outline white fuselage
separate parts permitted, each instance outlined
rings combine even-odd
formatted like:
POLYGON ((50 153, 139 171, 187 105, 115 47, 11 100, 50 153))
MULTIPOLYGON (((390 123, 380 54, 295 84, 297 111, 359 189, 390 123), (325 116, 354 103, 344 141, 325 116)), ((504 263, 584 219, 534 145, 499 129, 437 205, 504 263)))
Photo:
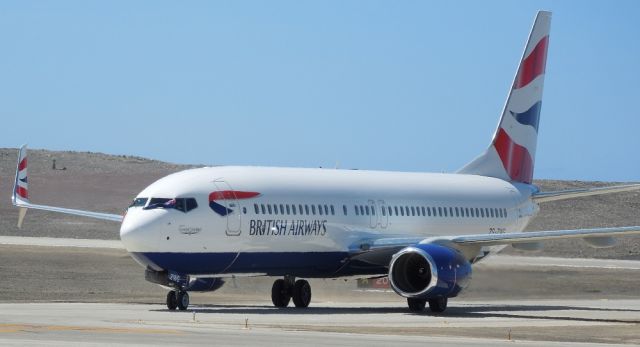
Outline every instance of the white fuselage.
MULTIPOLYGON (((265 264, 275 257, 290 259, 295 268, 298 255, 307 254, 299 263, 309 266, 322 261, 324 253, 334 260, 346 256, 357 241, 387 237, 431 237, 486 233, 521 232, 539 209, 531 200, 532 186, 511 183, 500 179, 473 175, 389 172, 349 170, 249 167, 209 167, 183 171, 164 177, 143 190, 136 198, 148 200, 140 206, 129 208, 121 228, 121 238, 127 249, 142 265, 165 269, 177 261, 176 271, 210 275, 229 272, 243 272, 270 273, 282 260, 274 260, 274 264, 265 264), (170 208, 147 209, 151 198, 192 198, 198 206, 186 212, 170 208), (212 267, 203 266, 202 262, 219 263, 212 267), (194 269, 189 268, 188 262, 198 262, 194 269), (308 259, 309 254, 315 254, 314 260, 308 259)), ((327 266, 326 272, 332 272, 336 266, 327 266)))

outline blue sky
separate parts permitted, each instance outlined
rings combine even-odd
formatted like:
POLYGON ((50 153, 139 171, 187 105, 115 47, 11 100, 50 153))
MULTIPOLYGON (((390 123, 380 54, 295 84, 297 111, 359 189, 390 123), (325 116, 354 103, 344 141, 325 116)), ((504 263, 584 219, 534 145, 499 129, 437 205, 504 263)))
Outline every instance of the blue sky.
POLYGON ((535 171, 536 178, 640 181, 640 112, 636 102, 640 95, 640 1, 386 1, 190 1, 17 1, 0 3, 0 116, 4 121, 0 133, 1 147, 16 147, 25 142, 33 148, 87 151, 136 155, 178 163, 334 167, 406 171, 453 172, 487 148, 537 9, 554 11, 535 171))

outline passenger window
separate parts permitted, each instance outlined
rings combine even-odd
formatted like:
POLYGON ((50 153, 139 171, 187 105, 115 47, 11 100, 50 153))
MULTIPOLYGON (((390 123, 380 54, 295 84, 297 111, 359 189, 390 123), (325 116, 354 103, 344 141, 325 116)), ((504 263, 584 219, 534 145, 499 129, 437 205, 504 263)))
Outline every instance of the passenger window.
POLYGON ((285 214, 285 210, 283 204, 278 205, 280 206, 280 213, 284 215, 285 214))
POLYGON ((255 214, 259 214, 259 208, 257 204, 254 204, 255 214))
POLYGON ((481 217, 484 218, 485 218, 485 212, 484 208, 480 208, 481 217))
POLYGON ((422 216, 426 216, 426 211, 424 206, 421 206, 421 208, 422 216))
POLYGON ((318 211, 319 215, 323 215, 323 212, 322 205, 318 205, 318 211))
POLYGON ((441 206, 440 208, 439 206, 437 210, 438 212, 438 216, 441 217, 442 217, 443 214, 441 206))
POLYGON ((265 205, 263 204, 261 204, 261 210, 262 214, 265 214, 266 212, 265 205))
POLYGON ((382 216, 386 216, 386 210, 384 206, 381 207, 382 216))
POLYGON ((272 208, 270 204, 267 204, 268 212, 270 214, 272 214, 272 208))
POLYGON ((369 206, 367 206, 369 205, 365 206, 365 211, 366 215, 369 215, 370 214, 369 210, 369 206))
POLYGON ((388 206, 388 215, 391 216, 393 215, 393 210, 391 206, 388 206))
POLYGON ((311 205, 311 209, 312 215, 316 215, 316 207, 315 205, 311 205))
POLYGON ((298 210, 300 215, 304 215, 304 212, 303 207, 300 203, 298 206, 299 209, 298 210))
POLYGON ((296 207, 294 203, 293 205, 291 205, 292 210, 292 214, 295 215, 297 214, 296 207))
POLYGON ((275 215, 278 215, 278 207, 275 203, 273 206, 273 210, 275 215))
POLYGON ((358 206, 354 206, 355 214, 357 216, 359 215, 359 211, 358 206))
POLYGON ((365 215, 364 211, 364 207, 361 205, 359 206, 360 212, 361 215, 365 215))
POLYGON ((395 211, 395 215, 398 216, 400 215, 398 211, 398 207, 396 206, 394 206, 395 211))
POLYGON ((348 213, 348 211, 346 205, 343 205, 343 213, 346 217, 348 213))
POLYGON ((414 216, 415 216, 415 207, 413 206, 411 206, 410 210, 411 208, 411 215, 414 216))
POLYGON ((305 214, 308 215, 309 215, 309 207, 308 205, 304 205, 305 214))
POLYGON ((329 206, 325 205, 324 206, 325 215, 329 215, 328 207, 329 206))
POLYGON ((455 216, 458 217, 459 217, 459 211, 458 207, 455 207, 455 216))
POLYGON ((289 215, 291 214, 290 206, 288 203, 286 206, 286 214, 289 215))
POLYGON ((375 209, 375 207, 373 206, 371 206, 371 214, 374 215, 376 214, 375 209))
POLYGON ((335 215, 335 213, 334 206, 332 205, 330 205, 331 215, 335 215))
POLYGON ((243 214, 247 214, 247 209, 248 208, 244 207, 241 209, 243 210, 243 214))

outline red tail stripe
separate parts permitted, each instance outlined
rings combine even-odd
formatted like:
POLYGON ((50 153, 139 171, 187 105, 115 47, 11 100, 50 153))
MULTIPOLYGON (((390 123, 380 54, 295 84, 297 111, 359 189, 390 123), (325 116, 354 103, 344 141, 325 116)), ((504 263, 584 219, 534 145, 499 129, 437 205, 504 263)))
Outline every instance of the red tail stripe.
POLYGON ((544 36, 538 43, 531 53, 522 62, 516 78, 515 89, 521 88, 529 84, 534 79, 545 72, 548 41, 548 36, 544 36))
POLYGON ((25 199, 28 199, 28 190, 23 187, 18 186, 16 189, 16 193, 21 197, 25 199))
POLYGON ((24 158, 20 162, 18 166, 18 170, 20 171, 24 170, 27 166, 27 159, 26 157, 24 158))
POLYGON ((494 146, 496 149, 505 169, 512 180, 529 184, 532 182, 533 172, 533 161, 529 152, 526 148, 515 143, 501 127, 494 142, 494 146))
POLYGON ((255 197, 261 194, 257 192, 250 192, 236 191, 228 190, 226 191, 217 191, 210 193, 209 197, 209 201, 219 200, 236 199, 246 199, 255 197))

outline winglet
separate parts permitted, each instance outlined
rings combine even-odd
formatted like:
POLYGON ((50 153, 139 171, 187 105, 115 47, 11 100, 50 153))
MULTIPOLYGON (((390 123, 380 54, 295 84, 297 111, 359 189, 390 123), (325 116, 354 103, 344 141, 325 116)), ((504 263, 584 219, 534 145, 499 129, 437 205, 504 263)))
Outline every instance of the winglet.
POLYGON ((13 205, 20 207, 18 223, 18 228, 21 228, 27 209, 25 206, 29 204, 28 190, 27 157, 27 145, 25 144, 20 148, 17 162, 12 199, 13 205))

